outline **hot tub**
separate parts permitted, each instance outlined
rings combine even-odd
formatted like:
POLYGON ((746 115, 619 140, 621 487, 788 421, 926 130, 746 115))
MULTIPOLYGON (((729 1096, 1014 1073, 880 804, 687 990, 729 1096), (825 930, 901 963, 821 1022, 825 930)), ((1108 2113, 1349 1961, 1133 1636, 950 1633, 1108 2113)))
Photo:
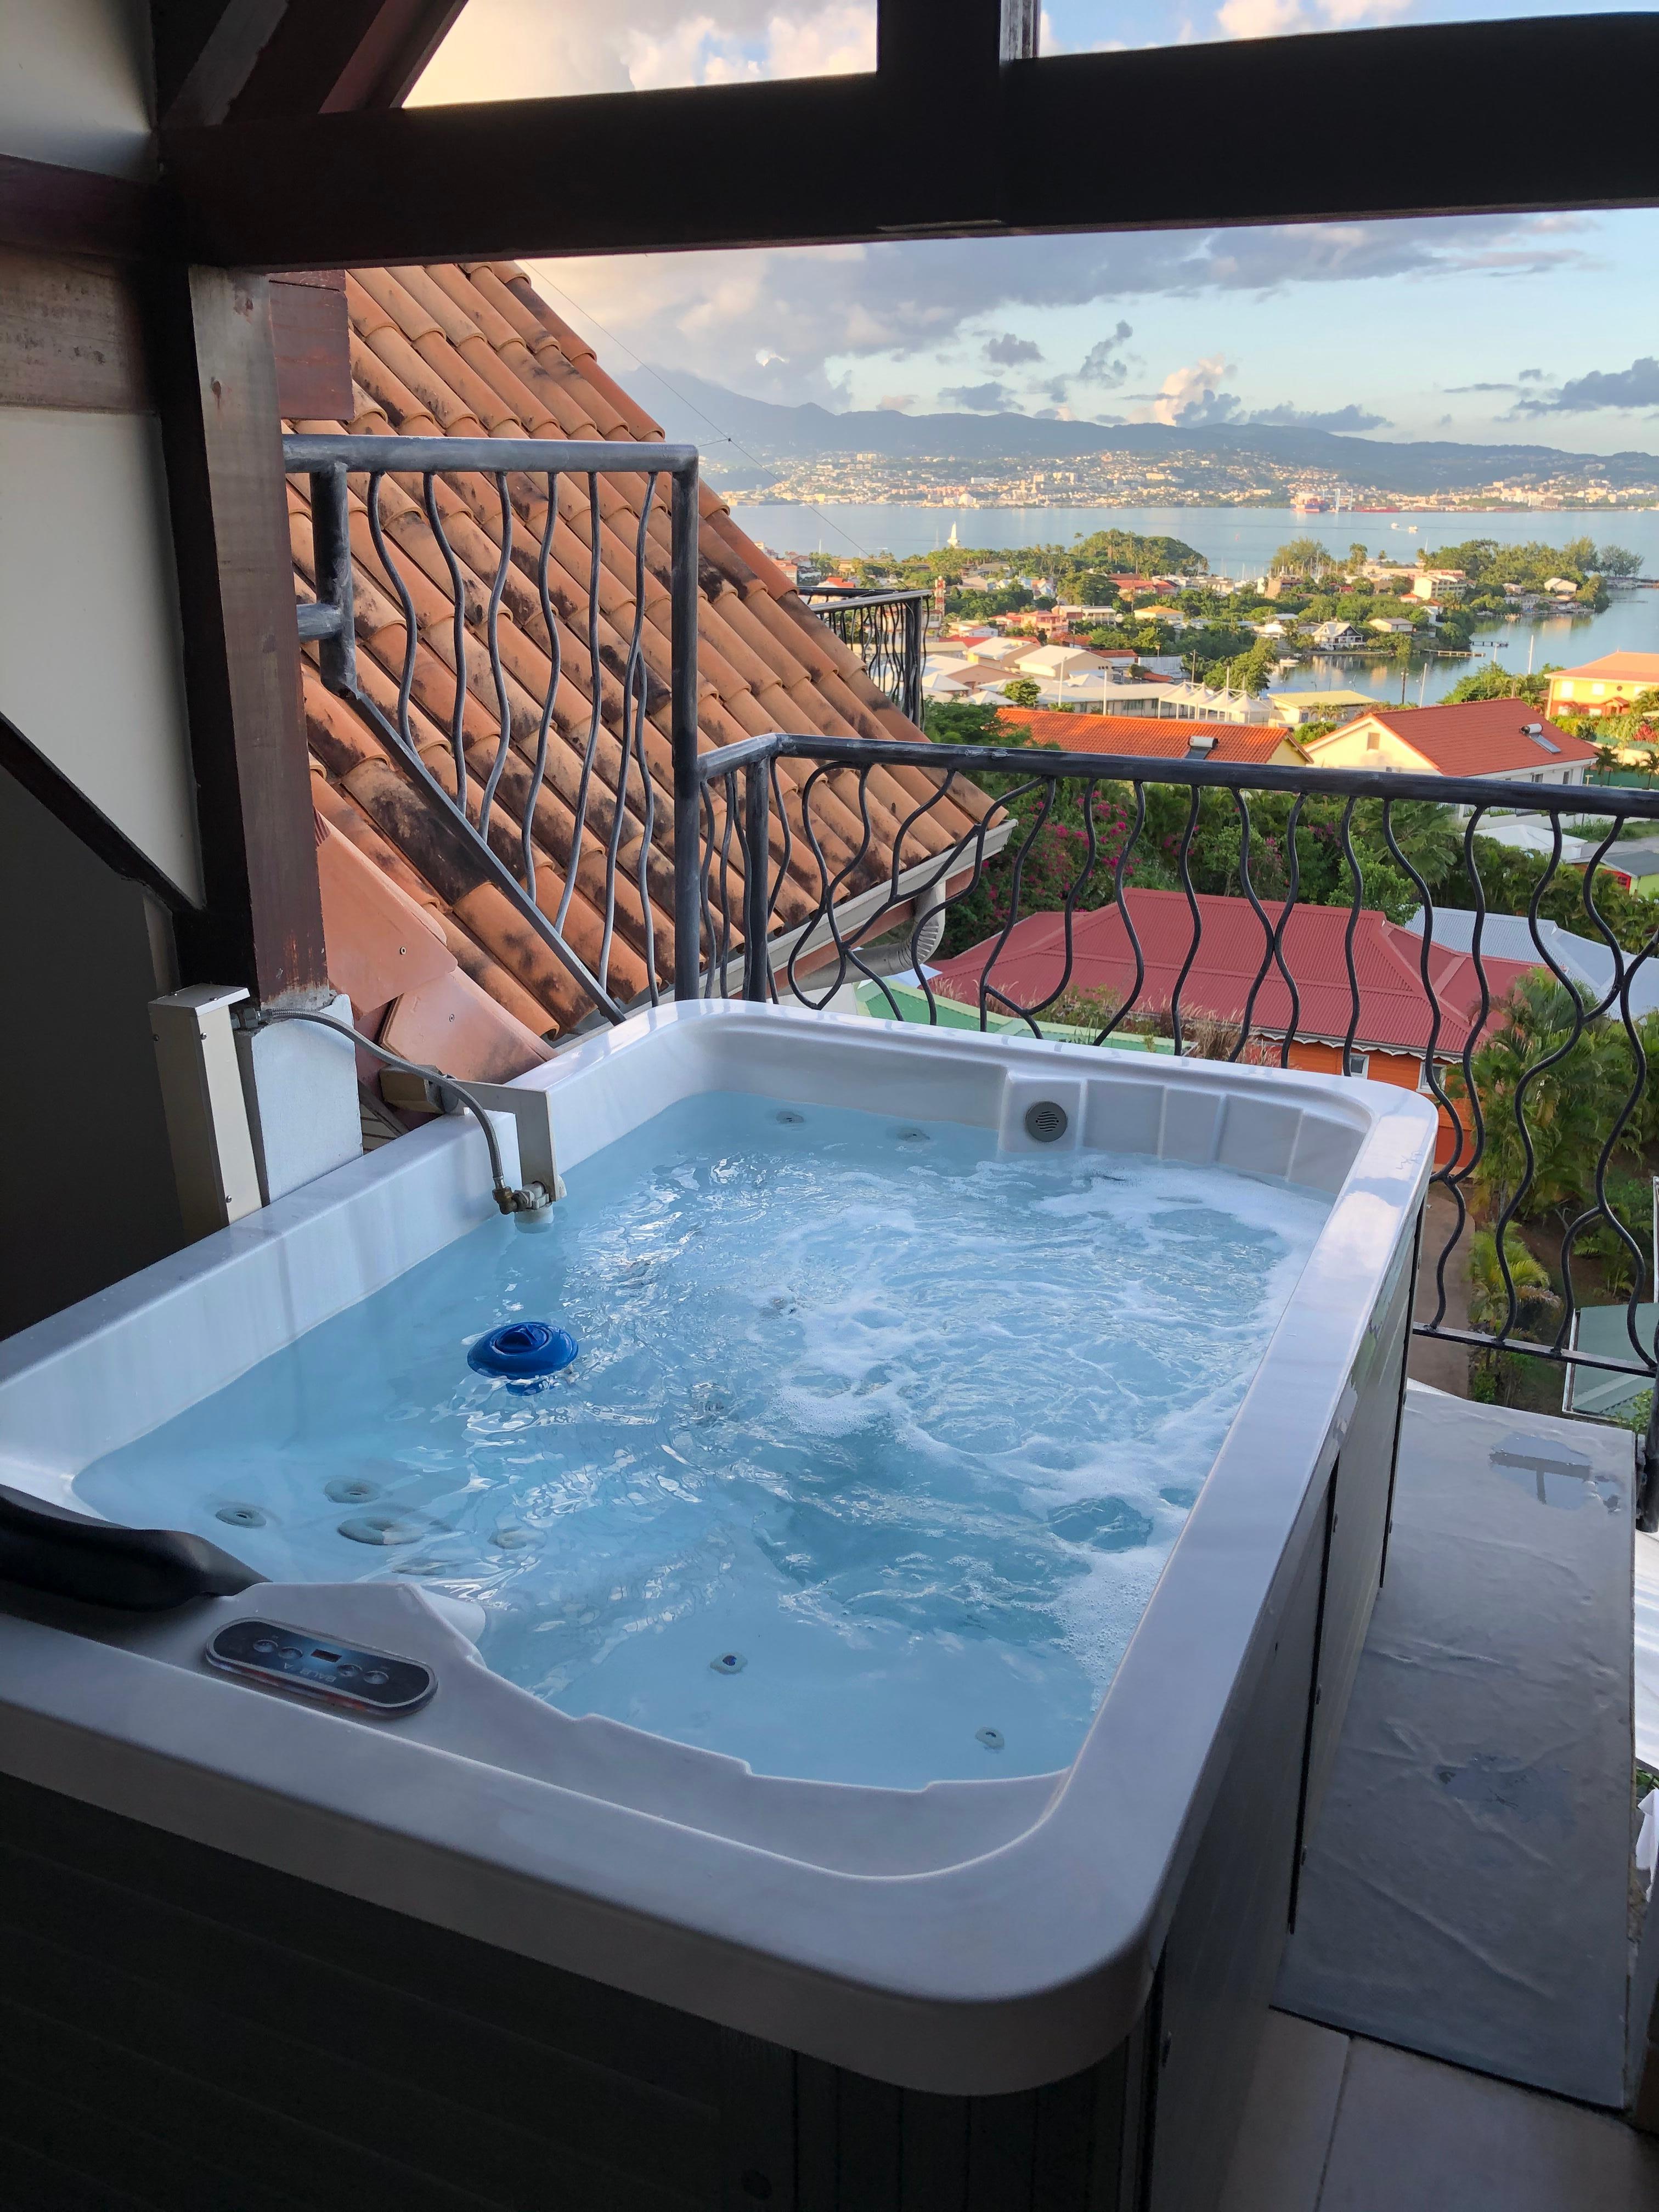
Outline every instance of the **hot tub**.
MULTIPOLYGON (((447 1121, 354 1164, 10 1342, 0 1355, 0 1481, 79 1510, 210 1534, 271 1580, 163 1615, 125 1616, 10 1592, 1 1620, 12 1916, 22 1941, 58 1897, 58 1942, 178 2010, 189 1956, 223 1952, 246 2061, 204 2029, 166 2063, 197 2099, 252 2099, 250 2160, 301 2160, 294 2130, 324 2127, 345 2160, 402 2161, 394 2199, 519 2203, 514 2173, 556 2160, 571 2203, 951 2203, 1203 2205, 1217 2186, 1385 1553, 1417 1224, 1436 1135, 1431 1107, 1392 1086, 726 1005, 643 1014, 524 1079, 549 1091, 568 1198, 544 1237, 495 1220, 478 1133, 447 1121), (422 1662, 438 1692, 406 1718, 379 1723, 268 1694, 205 1663, 210 1635, 254 1619, 422 1662), (582 1352, 538 1392, 467 1374, 481 1334, 563 1300, 582 1352), (505 2036, 535 2045, 537 2096, 514 2101, 477 2053, 505 2036), (410 2091, 456 2117, 418 2152, 392 2118, 410 2091), (647 1334, 668 1312, 694 1333, 684 1359, 647 1334), (372 2077, 332 2103, 319 2084, 337 2065, 372 2077), (816 1204, 836 1232, 781 1250, 816 1204), (1131 1345, 1130 1367, 1090 1364, 1105 1335, 1131 1345)), ((116 2075, 158 2062, 130 2012, 116 2075)))

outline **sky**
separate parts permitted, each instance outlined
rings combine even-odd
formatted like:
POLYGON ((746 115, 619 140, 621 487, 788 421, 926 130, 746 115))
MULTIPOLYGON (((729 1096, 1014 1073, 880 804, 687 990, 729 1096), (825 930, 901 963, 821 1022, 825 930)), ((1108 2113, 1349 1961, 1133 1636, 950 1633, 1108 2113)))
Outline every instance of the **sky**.
MULTIPOLYGON (((1659 211, 1640 210, 1052 238, 888 242, 863 246, 535 261, 535 278, 624 384, 645 363, 672 380, 676 367, 754 397, 844 408, 1052 414, 1102 422, 1301 422, 1377 438, 1538 443, 1583 453, 1659 449, 1659 211)), ((873 63, 874 0, 471 0, 415 93, 414 103, 609 90, 870 69, 873 63)), ((1567 11, 1492 0, 1240 0, 1187 9, 1153 0, 1050 0, 1042 22, 1044 53, 1385 22, 1567 11)), ((1304 142, 1308 159, 1330 159, 1331 144, 1316 133, 1304 142)), ((1374 137, 1363 158, 1387 157, 1374 137)))

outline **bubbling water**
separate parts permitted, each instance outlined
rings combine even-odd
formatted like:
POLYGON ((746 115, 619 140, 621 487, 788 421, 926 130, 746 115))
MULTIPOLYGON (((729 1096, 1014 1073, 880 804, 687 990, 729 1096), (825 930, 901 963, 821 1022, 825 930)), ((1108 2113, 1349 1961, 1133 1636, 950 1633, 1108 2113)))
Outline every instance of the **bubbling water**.
POLYGON ((999 1154, 987 1132, 712 1093, 681 1103, 573 1170, 550 1236, 531 1241, 491 1223, 79 1478, 81 1496, 110 1517, 228 1537, 252 1566, 285 1581, 416 1573, 484 1607, 483 1655, 497 1673, 572 1714, 598 1714, 748 1759, 758 1771, 892 1785, 1053 1771, 1073 1758, 1328 1212, 1324 1196, 1218 1169, 1089 1152, 999 1154), (582 1348, 574 1365, 532 1388, 471 1370, 466 1351, 486 1329, 542 1317, 571 1332, 582 1348))

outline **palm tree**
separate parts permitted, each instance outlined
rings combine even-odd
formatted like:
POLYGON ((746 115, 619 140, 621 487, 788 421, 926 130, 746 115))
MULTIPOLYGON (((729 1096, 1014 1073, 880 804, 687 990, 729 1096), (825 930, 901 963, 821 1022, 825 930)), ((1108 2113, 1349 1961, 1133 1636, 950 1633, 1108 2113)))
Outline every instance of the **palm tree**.
MULTIPOLYGON (((1543 1264, 1516 1237, 1505 1237, 1504 1255, 1516 1293, 1515 1333, 1535 1339, 1551 1333, 1561 1301, 1543 1264)), ((1473 1329, 1495 1334, 1504 1326, 1509 1310, 1509 1297, 1492 1230, 1478 1230, 1472 1241, 1469 1261, 1469 1322, 1473 1329)))
MULTIPOLYGON (((1553 1212, 1565 1224, 1593 1201, 1595 1171, 1602 1146, 1629 1091, 1632 1067, 1622 1029, 1602 1019, 1586 1023, 1569 1048, 1576 1011, 1583 1011, 1569 989, 1541 970, 1523 976, 1498 1012, 1498 1024, 1474 1055, 1473 1073, 1486 1131, 1483 1155, 1472 1176, 1481 1211, 1492 1219, 1519 1196, 1518 1212, 1527 1218, 1553 1212), (1520 1123, 1523 1117, 1533 1154, 1530 1174, 1520 1123)), ((1455 1097, 1462 1092, 1461 1077, 1455 1073, 1448 1087, 1455 1097)))

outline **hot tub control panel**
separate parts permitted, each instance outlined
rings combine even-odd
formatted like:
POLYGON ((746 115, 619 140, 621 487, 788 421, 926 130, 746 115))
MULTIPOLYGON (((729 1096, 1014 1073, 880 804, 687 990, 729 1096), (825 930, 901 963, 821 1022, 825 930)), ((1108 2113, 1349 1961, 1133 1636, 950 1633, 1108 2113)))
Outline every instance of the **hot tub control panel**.
POLYGON ((430 1699, 437 1686, 433 1670, 416 1661, 347 1644, 293 1626, 257 1619, 240 1620, 220 1630, 207 1644, 204 1656, 210 1666, 260 1685, 374 1717, 393 1718, 414 1711, 430 1699))

